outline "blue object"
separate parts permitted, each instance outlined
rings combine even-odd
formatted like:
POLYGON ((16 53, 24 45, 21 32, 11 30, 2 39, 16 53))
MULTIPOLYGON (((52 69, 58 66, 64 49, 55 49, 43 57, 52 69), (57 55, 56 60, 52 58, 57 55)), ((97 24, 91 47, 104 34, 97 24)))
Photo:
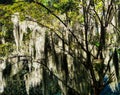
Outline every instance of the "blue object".
MULTIPOLYGON (((117 85, 115 92, 114 90, 113 92, 109 84, 107 85, 106 86, 102 91, 100 94, 101 95, 120 95, 120 83, 118 83, 118 87, 117 85)), ((107 83, 108 79, 106 76, 104 79, 104 83, 107 83)))

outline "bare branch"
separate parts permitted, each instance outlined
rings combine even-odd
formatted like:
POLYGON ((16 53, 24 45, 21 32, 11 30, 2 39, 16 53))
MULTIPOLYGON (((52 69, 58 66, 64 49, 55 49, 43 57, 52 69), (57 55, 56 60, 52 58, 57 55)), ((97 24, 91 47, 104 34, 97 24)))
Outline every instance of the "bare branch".
MULTIPOLYGON (((48 71, 56 78, 60 81, 67 87, 70 89, 72 89, 75 93, 76 91, 77 95, 80 95, 80 93, 73 88, 71 87, 67 84, 65 83, 67 82, 65 82, 53 73, 44 63, 45 62, 41 62, 38 60, 39 61, 34 61, 40 64, 48 71)), ((43 59, 43 61, 44 61, 44 60, 43 59)))
POLYGON ((119 28, 117 28, 112 22, 110 23, 115 29, 118 30, 116 31, 117 33, 120 36, 120 31, 119 28), (118 31, 118 32, 117 31, 118 31))

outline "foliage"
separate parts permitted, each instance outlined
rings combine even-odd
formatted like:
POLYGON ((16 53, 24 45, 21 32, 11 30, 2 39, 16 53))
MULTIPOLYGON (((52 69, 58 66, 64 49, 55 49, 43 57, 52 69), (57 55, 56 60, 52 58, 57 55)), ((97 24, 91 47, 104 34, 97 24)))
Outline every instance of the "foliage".
POLYGON ((0 56, 3 57, 7 55, 13 51, 12 46, 12 44, 10 43, 6 43, 4 44, 0 44, 0 56))

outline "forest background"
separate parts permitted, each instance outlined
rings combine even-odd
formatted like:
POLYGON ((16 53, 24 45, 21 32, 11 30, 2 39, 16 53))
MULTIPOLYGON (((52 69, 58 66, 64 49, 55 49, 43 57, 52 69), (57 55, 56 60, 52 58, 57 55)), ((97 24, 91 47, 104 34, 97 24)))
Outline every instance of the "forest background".
POLYGON ((27 95, 25 94, 36 95, 72 95, 71 92, 75 95, 111 95, 119 95, 120 92, 119 87, 120 76, 119 73, 119 59, 120 51, 119 47, 120 37, 120 0, 1 0, 0 3, 0 62, 6 64, 4 69, 2 64, 0 68, 3 75, 1 80, 2 84, 1 89, 5 88, 1 95, 17 95, 27 95), (33 37, 33 30, 31 30, 31 27, 27 28, 26 33, 20 32, 21 31, 18 26, 18 28, 14 27, 14 23, 10 20, 15 13, 19 14, 19 25, 20 27, 20 22, 28 20, 32 21, 32 23, 37 23, 42 29, 38 31, 35 31, 35 35, 36 39, 32 48, 32 54, 29 49, 31 41, 33 37), (40 73, 40 78, 34 78, 33 83, 38 79, 42 81, 37 81, 37 85, 33 85, 25 84, 33 79, 29 77, 29 80, 23 78, 27 75, 33 72, 37 73, 36 69, 33 65, 32 71, 28 70, 28 64, 36 62, 42 66, 37 69, 42 70, 38 75, 38 77, 40 73), (24 66, 14 74, 12 72, 13 64, 20 64, 20 63, 24 66), (43 44, 37 44, 37 36, 41 38, 41 34, 43 37, 43 44), (15 32, 18 33, 18 38, 17 40, 14 34, 15 32), (19 33, 23 33, 23 37, 21 40, 19 37, 21 34, 19 33), (24 60, 20 61, 24 56, 24 60), (16 59, 11 61, 14 57, 16 59))

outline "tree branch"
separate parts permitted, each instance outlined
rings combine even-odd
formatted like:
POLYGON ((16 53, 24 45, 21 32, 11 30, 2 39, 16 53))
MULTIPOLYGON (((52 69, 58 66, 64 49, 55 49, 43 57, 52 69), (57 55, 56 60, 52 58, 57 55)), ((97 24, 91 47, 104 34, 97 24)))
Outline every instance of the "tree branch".
MULTIPOLYGON (((75 36, 74 32, 70 30, 66 24, 67 23, 65 23, 54 13, 48 8, 46 6, 39 2, 35 1, 32 2, 41 6, 51 13, 54 17, 58 19, 66 28, 72 35, 75 39, 82 49, 83 50, 87 53, 87 51, 79 41, 77 37, 75 36)), ((95 58, 95 57, 91 52, 90 54, 95 58)))
MULTIPOLYGON (((46 70, 50 72, 53 76, 63 83, 64 85, 70 89, 72 89, 75 93, 76 91, 77 95, 80 95, 80 93, 73 88, 71 87, 67 84, 65 83, 67 82, 65 82, 53 73, 44 63, 45 62, 41 62, 38 60, 39 61, 34 61, 40 64, 45 68, 46 68, 46 70)), ((44 61, 44 60, 43 59, 43 61, 44 61)))

